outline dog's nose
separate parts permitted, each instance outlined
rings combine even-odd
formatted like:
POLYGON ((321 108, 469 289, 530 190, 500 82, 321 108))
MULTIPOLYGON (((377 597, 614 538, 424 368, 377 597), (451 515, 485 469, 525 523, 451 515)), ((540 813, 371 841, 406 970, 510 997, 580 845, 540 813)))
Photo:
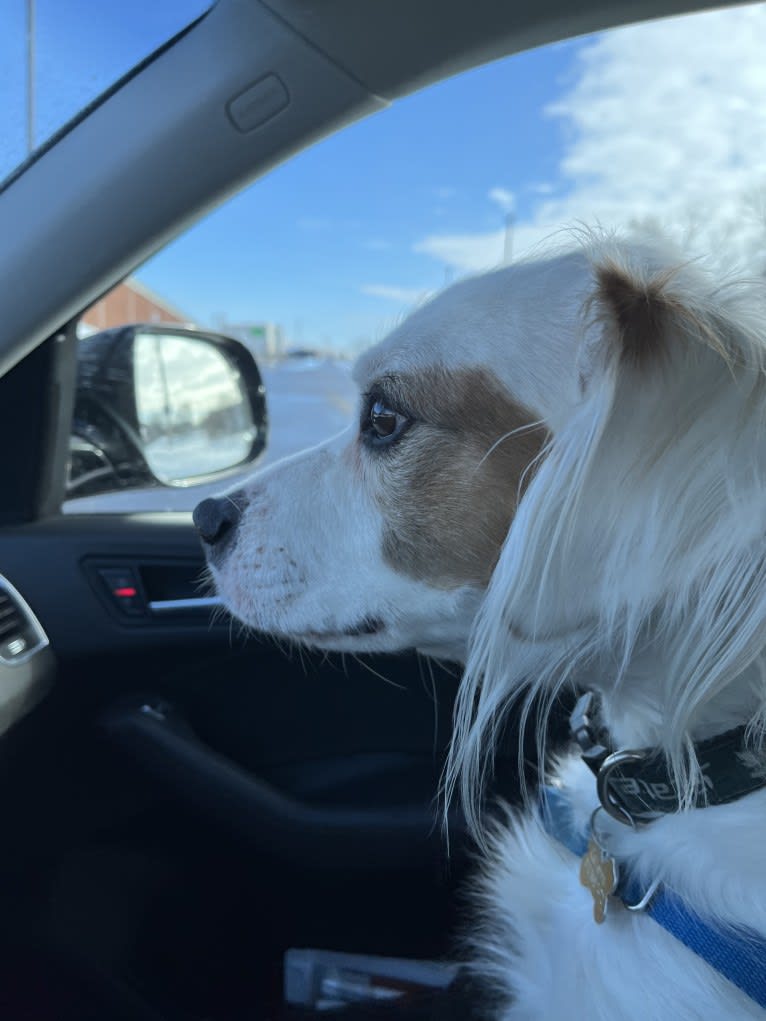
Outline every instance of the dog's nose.
POLYGON ((212 547, 221 545, 225 538, 231 538, 235 532, 241 515, 242 501, 237 500, 232 496, 220 498, 207 498, 197 505, 193 512, 193 521, 198 533, 205 544, 212 547))

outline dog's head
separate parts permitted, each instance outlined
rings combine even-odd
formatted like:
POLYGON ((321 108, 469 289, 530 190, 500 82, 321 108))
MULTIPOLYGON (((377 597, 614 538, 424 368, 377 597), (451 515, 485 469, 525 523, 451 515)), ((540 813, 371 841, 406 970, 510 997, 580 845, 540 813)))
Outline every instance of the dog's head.
POLYGON ((461 282, 422 308, 358 361, 354 374, 360 394, 356 424, 335 438, 259 473, 244 487, 197 509, 196 520, 207 545, 209 565, 218 591, 233 614, 255 629, 323 648, 356 651, 393 651, 409 647, 463 658, 469 631, 514 516, 552 425, 579 400, 575 361, 579 311, 587 295, 588 271, 584 257, 569 254, 548 265, 521 266, 461 282))
POLYGON ((766 595, 753 552, 766 533, 766 446, 758 436, 766 419, 760 333, 763 321, 749 290, 723 290, 698 269, 649 246, 592 240, 577 251, 516 265, 458 283, 420 309, 358 362, 359 412, 357 424, 324 444, 274 465, 228 496, 201 504, 195 513, 217 589, 232 613, 254 629, 327 649, 369 651, 414 648, 469 660, 457 739, 477 747, 510 691, 533 678, 550 691, 586 668, 617 691, 647 647, 663 644, 664 666, 640 691, 650 717, 679 742, 691 717, 761 652, 766 595), (745 618, 752 626, 733 640, 731 628, 745 618))

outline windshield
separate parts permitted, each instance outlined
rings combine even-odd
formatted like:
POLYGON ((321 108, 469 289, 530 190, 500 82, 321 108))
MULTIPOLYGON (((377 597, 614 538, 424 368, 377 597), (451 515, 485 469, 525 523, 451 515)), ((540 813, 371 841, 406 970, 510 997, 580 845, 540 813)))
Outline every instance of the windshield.
POLYGON ((151 54, 211 7, 211 0, 165 0, 161 3, 137 0, 128 4, 82 0, 2 0, 2 31, 0 37, 0 181, 6 178, 85 108, 151 54))

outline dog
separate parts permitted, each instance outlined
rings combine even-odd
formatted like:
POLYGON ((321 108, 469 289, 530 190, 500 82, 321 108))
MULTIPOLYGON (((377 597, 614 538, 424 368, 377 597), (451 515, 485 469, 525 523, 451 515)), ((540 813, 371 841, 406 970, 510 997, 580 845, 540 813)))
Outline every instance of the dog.
POLYGON ((471 937, 473 967, 493 991, 494 1015, 505 1020, 763 1018, 765 1009, 750 986, 766 979, 766 545, 766 313, 763 281, 726 282, 659 243, 587 234, 571 247, 458 282, 417 310, 355 364, 360 396, 358 424, 327 442, 271 466, 222 499, 204 501, 194 513, 216 587, 229 611, 251 628, 325 650, 373 652, 412 648, 465 663, 445 784, 446 799, 459 797, 484 858, 475 893, 478 920, 471 937), (512 705, 526 720, 536 704, 548 709, 566 688, 590 692, 575 727, 581 747, 555 764, 543 799, 490 825, 480 809, 501 722, 512 705), (680 934, 656 919, 669 904, 686 919, 680 934), (699 933, 718 942, 707 956, 694 945, 699 933), (737 978, 744 959, 751 979, 737 978))

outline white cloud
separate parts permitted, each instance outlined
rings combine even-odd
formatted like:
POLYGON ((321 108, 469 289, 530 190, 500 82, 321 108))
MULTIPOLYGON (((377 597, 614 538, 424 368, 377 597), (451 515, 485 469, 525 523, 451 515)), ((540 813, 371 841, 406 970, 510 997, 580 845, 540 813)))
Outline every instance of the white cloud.
POLYGON ((373 251, 385 251, 389 250, 393 247, 391 242, 382 239, 372 238, 363 242, 363 247, 368 250, 373 251))
MULTIPOLYGON (((413 251, 434 257, 460 273, 476 273, 496 266, 503 260, 505 252, 505 229, 472 234, 430 235, 417 242, 413 247, 413 251)), ((555 242, 561 228, 554 225, 523 223, 514 226, 512 238, 513 255, 528 253, 542 243, 555 242)))
MULTIPOLYGON (((513 251, 519 254, 563 226, 581 223, 606 227, 662 229, 692 253, 712 254, 727 265, 762 271, 766 266, 766 6, 760 5, 692 15, 627 27, 602 34, 579 53, 574 82, 545 113, 561 120, 567 140, 559 169, 567 193, 562 197, 542 198, 532 218, 516 224, 513 251)), ((473 271, 498 262, 502 255, 502 231, 482 234, 429 236, 415 246, 461 271, 473 271)))
POLYGON ((422 289, 392 286, 381 284, 365 284, 360 287, 361 292, 367 295, 378 297, 398 302, 401 304, 411 305, 419 303, 427 297, 429 292, 422 289))
POLYGON ((457 193, 457 189, 449 186, 435 188, 434 193, 435 197, 443 201, 454 197, 457 193))
POLYGON ((413 245, 416 252, 430 255, 461 271, 477 271, 497 263, 502 256, 504 231, 500 230, 486 234, 462 235, 431 235, 413 245))
POLYGON ((505 188, 499 187, 492 187, 488 193, 488 198, 494 203, 499 206, 504 213, 512 213, 515 209, 515 196, 513 192, 505 188))

